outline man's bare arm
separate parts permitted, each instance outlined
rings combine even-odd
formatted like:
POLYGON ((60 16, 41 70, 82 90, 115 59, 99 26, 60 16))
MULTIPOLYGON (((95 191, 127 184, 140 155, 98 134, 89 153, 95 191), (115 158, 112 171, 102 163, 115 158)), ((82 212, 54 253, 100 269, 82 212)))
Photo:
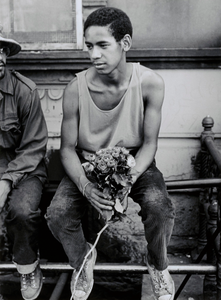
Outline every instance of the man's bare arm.
POLYGON ((79 158, 77 154, 75 149, 78 138, 79 109, 78 88, 76 78, 67 86, 64 93, 63 110, 63 118, 61 130, 61 160, 64 167, 66 173, 72 181, 76 184, 78 188, 87 198, 96 209, 101 212, 100 209, 112 209, 111 205, 115 204, 105 199, 104 195, 98 190, 94 184, 87 179, 79 158))
POLYGON ((144 102, 144 138, 143 143, 138 152, 135 158, 136 160, 136 165, 132 172, 134 178, 134 183, 140 175, 151 165, 155 156, 157 149, 158 142, 158 138, 161 122, 161 114, 162 106, 164 98, 164 84, 163 80, 159 75, 152 71, 148 69, 144 69, 141 76, 142 84, 142 91, 144 102))

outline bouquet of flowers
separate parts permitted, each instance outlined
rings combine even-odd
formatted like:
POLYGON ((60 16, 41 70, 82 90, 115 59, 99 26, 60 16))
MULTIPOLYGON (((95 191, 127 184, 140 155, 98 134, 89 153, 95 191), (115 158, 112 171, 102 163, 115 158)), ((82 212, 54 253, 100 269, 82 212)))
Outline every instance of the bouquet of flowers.
POLYGON ((112 219, 112 217, 121 214, 126 210, 127 196, 129 192, 132 185, 132 177, 130 174, 131 169, 135 166, 135 159, 129 152, 126 148, 122 147, 113 147, 99 150, 94 154, 89 154, 86 158, 88 161, 82 165, 88 178, 92 178, 97 184, 97 188, 105 194, 110 196, 115 203, 114 207, 112 211, 107 210, 103 211, 103 217, 108 221, 112 219))

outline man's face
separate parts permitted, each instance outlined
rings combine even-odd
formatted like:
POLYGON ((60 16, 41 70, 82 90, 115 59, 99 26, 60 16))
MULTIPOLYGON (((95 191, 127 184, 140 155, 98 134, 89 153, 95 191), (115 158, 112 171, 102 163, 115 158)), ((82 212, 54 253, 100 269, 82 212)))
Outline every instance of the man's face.
POLYGON ((0 79, 2 79, 5 75, 6 61, 8 50, 9 49, 4 47, 6 46, 3 46, 0 42, 0 79))
POLYGON ((85 43, 88 49, 88 51, 91 60, 98 73, 103 74, 108 74, 112 72, 119 64, 122 60, 122 55, 123 51, 122 49, 121 42, 117 42, 116 40, 108 29, 108 26, 103 27, 101 26, 89 26, 85 32, 85 43))

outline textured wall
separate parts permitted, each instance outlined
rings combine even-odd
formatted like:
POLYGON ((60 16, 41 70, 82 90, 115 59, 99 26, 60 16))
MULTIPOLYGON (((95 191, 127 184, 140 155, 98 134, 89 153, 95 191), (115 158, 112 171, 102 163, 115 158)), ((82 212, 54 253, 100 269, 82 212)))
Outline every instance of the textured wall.
POLYGON ((107 2, 108 6, 115 6, 125 11, 131 19, 134 29, 133 48, 144 48, 148 49, 161 48, 198 48, 221 47, 221 27, 220 18, 221 8, 219 0, 207 1, 209 0, 188 0, 184 1, 168 0, 139 0, 139 6, 137 1, 131 0, 108 0, 107 2))

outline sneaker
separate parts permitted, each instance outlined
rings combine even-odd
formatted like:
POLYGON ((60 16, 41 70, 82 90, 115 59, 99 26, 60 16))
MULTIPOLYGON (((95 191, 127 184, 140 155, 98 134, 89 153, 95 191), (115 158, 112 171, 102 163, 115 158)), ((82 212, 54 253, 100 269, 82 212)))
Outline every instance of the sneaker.
POLYGON ((38 265, 35 270, 31 273, 27 274, 21 274, 21 292, 23 299, 28 300, 33 300, 37 298, 41 291, 42 286, 43 282, 42 277, 43 279, 42 273, 40 269, 40 266, 38 265))
POLYGON ((171 276, 168 271, 168 269, 162 270, 164 271, 159 271, 153 266, 151 266, 147 263, 148 270, 150 277, 155 300, 172 300, 174 299, 175 291, 175 287, 174 282, 171 276))
MULTIPOLYGON (((95 247, 87 259, 81 272, 78 278, 77 279, 78 271, 74 270, 71 281, 71 288, 72 298, 75 300, 86 300, 90 294, 93 287, 94 280, 93 277, 93 271, 96 259, 97 253, 95 247)), ((93 245, 89 244, 90 248, 91 247, 93 245)))

